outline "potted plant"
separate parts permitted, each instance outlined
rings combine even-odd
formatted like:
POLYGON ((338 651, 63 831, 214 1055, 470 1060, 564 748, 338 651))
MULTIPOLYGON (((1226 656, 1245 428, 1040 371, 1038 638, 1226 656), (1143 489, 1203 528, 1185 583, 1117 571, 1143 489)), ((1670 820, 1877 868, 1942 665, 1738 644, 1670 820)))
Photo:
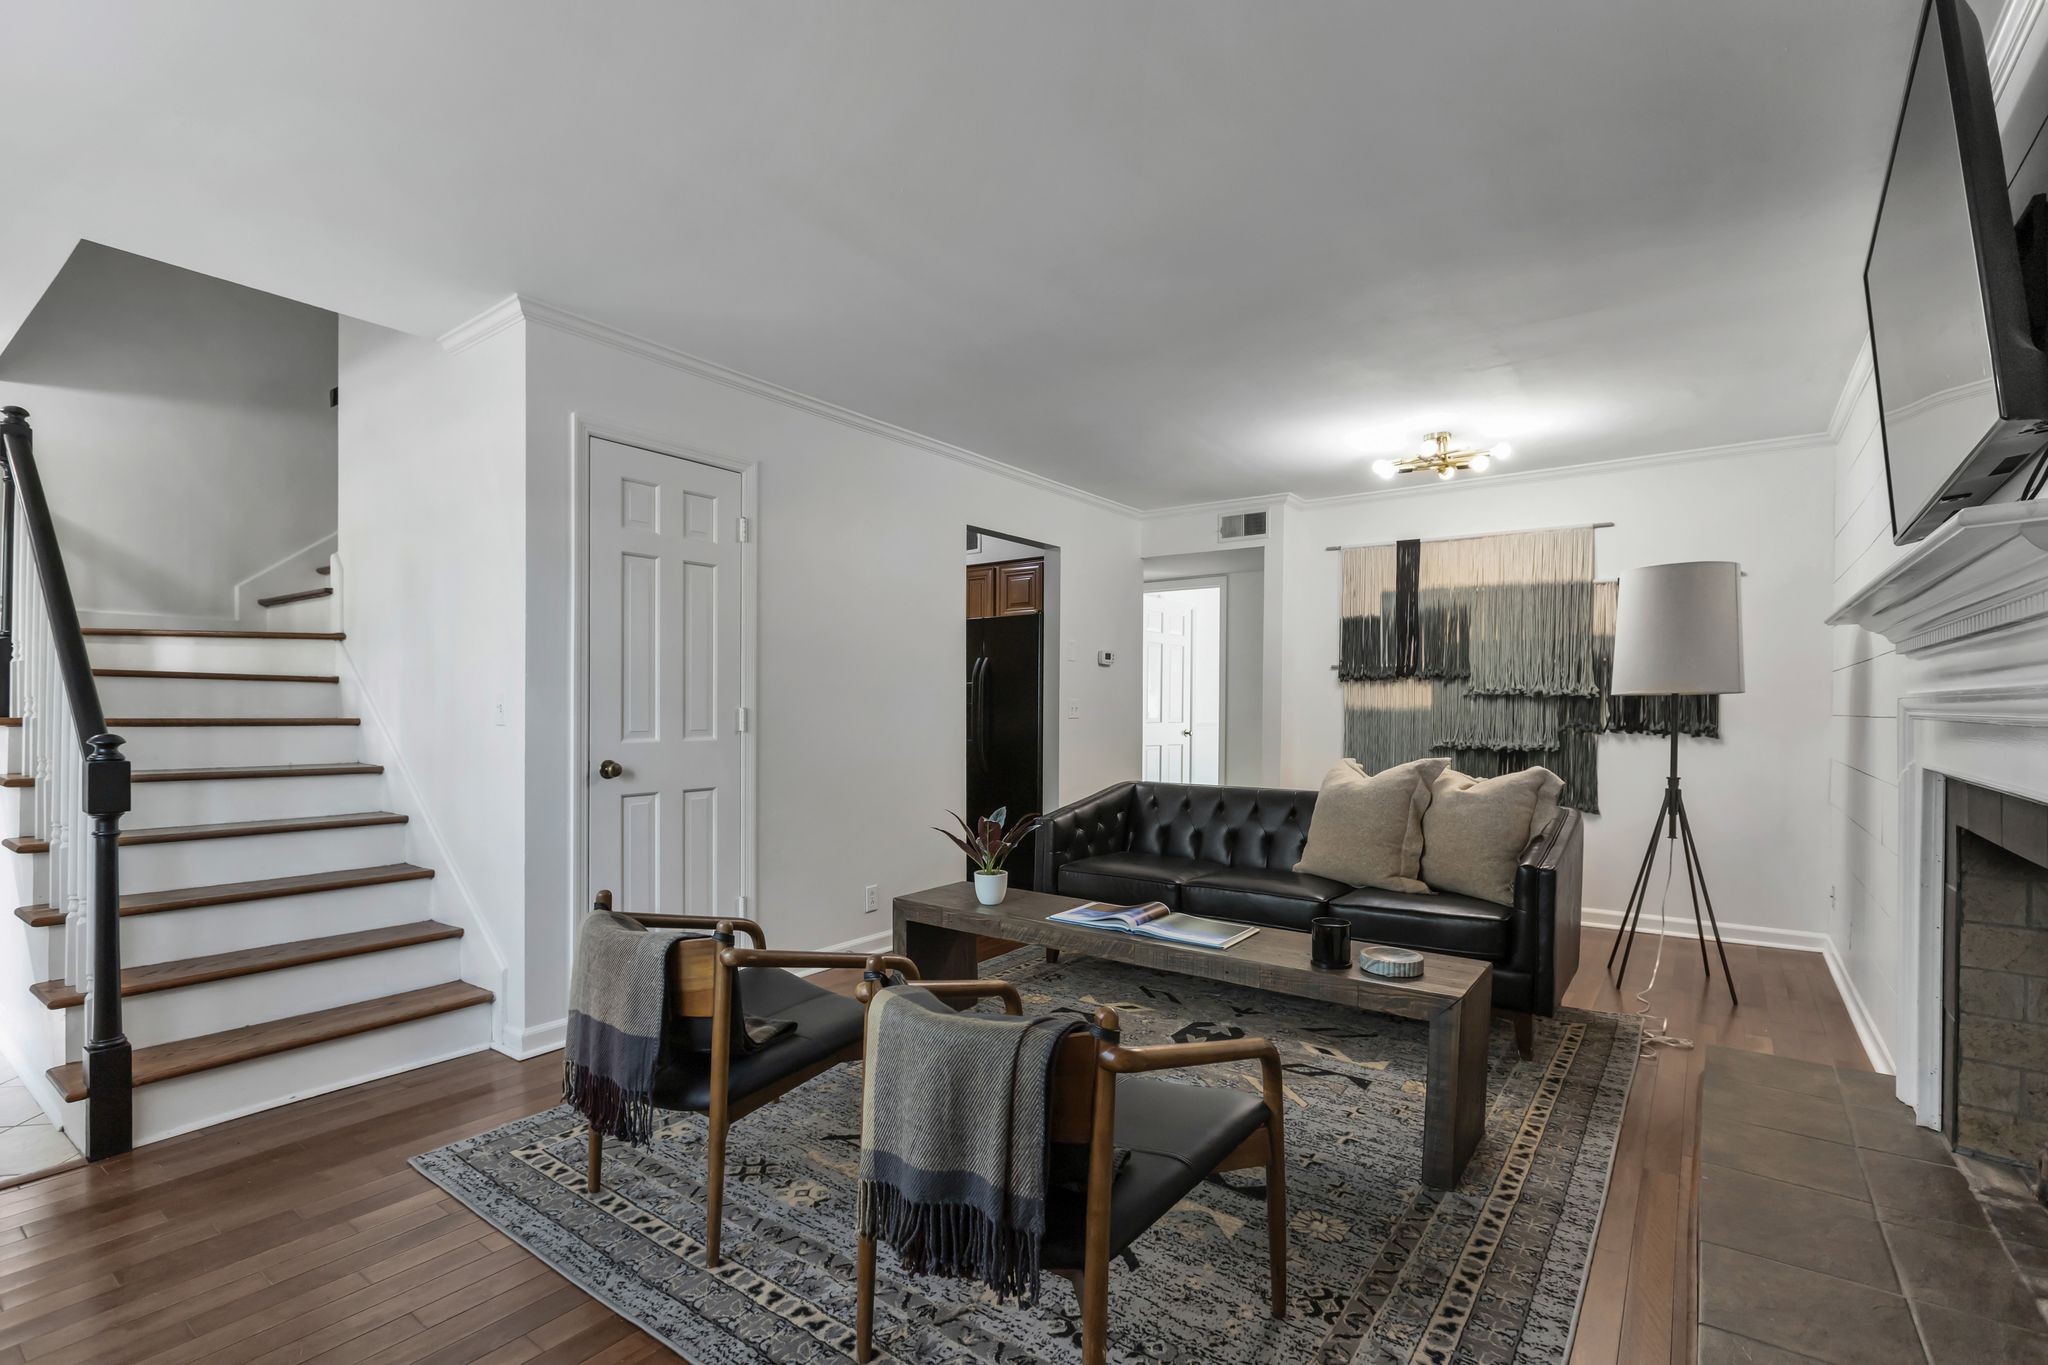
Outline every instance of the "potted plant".
POLYGON ((983 906, 995 906, 1005 898, 1008 886, 1008 873, 1004 866, 1008 857, 1042 818, 1037 814, 1024 817, 1006 830, 1007 806, 971 824, 959 814, 948 812, 961 826, 966 837, 938 827, 933 828, 961 849, 976 865, 974 880, 977 899, 983 906))

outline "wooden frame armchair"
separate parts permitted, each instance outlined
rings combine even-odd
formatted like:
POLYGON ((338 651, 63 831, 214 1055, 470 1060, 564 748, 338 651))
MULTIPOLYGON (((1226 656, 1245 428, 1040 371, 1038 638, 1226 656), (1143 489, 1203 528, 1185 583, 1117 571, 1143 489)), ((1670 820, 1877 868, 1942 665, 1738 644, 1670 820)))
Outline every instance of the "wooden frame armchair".
MULTIPOLYGON (((869 968, 878 962, 914 981, 918 969, 906 958, 850 953, 769 950, 763 928, 749 919, 635 914, 628 917, 649 928, 710 930, 710 937, 679 941, 670 957, 662 1067, 657 1077, 654 1103, 667 1110, 704 1113, 707 1119, 706 1264, 720 1265, 726 1139, 732 1123, 840 1064, 861 1059, 864 1042, 864 1010, 856 1000, 808 983, 790 968, 869 968), (746 1022, 736 1011, 736 1002, 796 1024, 795 1031, 735 1060, 733 1039, 746 1022), (735 939, 744 933, 753 947, 738 947, 735 939)), ((587 1190, 595 1195, 602 1187, 603 1136, 593 1128, 589 1136, 587 1190)), ((593 908, 608 911, 613 907, 610 891, 598 891, 593 908)))
MULTIPOLYGON (((1122 1045, 1116 1011, 1100 1006, 1089 1031, 1066 1038, 1054 1059, 1049 1133, 1051 1141, 1087 1149, 1086 1190, 1057 1192, 1047 1205, 1041 1264, 1075 1284, 1082 1308, 1083 1365, 1101 1365, 1107 1354, 1110 1261, 1212 1173, 1264 1166, 1271 1316, 1285 1318, 1287 1305, 1284 1116, 1280 1061, 1274 1044, 1261 1038, 1139 1046, 1122 1045), (1262 1092, 1256 1097, 1234 1088, 1178 1085, 1152 1079, 1149 1074, 1186 1067, 1255 1060, 1262 1065, 1262 1092), (1120 1137, 1130 1156, 1120 1170, 1115 1159, 1120 1137)), ((857 1246, 856 1362, 871 1360, 876 1250, 874 1239, 862 1235, 857 1246)), ((1003 981, 919 981, 905 978, 959 1009, 983 999, 999 999, 1009 1015, 1022 1014, 1017 988, 1003 981)), ((864 1007, 875 997, 885 963, 874 960, 855 996, 864 1007)))

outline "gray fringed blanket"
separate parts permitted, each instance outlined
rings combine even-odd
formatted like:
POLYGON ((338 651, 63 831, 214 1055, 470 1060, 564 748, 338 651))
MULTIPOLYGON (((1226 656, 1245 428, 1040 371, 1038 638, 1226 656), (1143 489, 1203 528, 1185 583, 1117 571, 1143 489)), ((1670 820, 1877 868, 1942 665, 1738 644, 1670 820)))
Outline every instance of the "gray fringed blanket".
POLYGON ((859 1231, 892 1246, 909 1272, 975 1279, 1007 1297, 1036 1301, 1048 1184, 1050 1075, 1059 1042, 1083 1025, 1059 1018, 1022 1019, 955 1012, 915 985, 880 991, 868 1008, 858 1214, 859 1231))
MULTIPOLYGON (((624 914, 594 909, 581 920, 575 944, 565 1046, 564 1100, 586 1117, 596 1132, 637 1145, 649 1141, 655 1127, 654 1080, 662 1049, 664 1021, 668 1018, 668 956, 680 940, 705 936, 689 930, 651 930, 624 914)), ((736 1030, 732 1045, 737 1052, 749 1052, 794 1030, 792 1022, 747 1019, 744 1029, 736 1030)), ((732 1011, 745 1018, 735 979, 732 1011)))

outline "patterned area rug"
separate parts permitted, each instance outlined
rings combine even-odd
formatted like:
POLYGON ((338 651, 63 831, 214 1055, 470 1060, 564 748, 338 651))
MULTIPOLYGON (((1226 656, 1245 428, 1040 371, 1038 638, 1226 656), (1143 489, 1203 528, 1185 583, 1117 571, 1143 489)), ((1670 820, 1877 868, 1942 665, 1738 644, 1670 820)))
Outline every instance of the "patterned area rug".
MULTIPOLYGON (((1137 1267, 1117 1263, 1111 1278, 1112 1360, 1202 1365, 1277 1361, 1340 1365, 1392 1362, 1565 1362, 1638 1048, 1639 1025, 1625 1017, 1571 1011, 1537 1023, 1535 1058, 1520 1062, 1505 1023, 1493 1029, 1486 1135, 1458 1191, 1435 1193, 1419 1184, 1425 1025, 1083 958, 1047 965, 1038 950, 1020 950, 983 967, 1019 984, 1029 1013, 1117 1008, 1129 1044, 1261 1034, 1277 1041, 1286 1064, 1291 1317, 1267 1317, 1263 1185, 1256 1169, 1211 1179, 1134 1244, 1137 1267)), ((858 1151, 860 1071, 847 1065, 736 1123, 730 1143, 724 1266, 708 1272, 702 1263, 704 1123, 679 1114, 644 1151, 608 1145, 602 1194, 585 1195, 583 1123, 562 1106, 417 1157, 415 1167, 557 1270, 698 1365, 836 1361, 852 1357, 854 1296, 852 1213, 858 1151)), ((906 1362, 1052 1362, 1078 1359, 1079 1305, 1068 1282, 1049 1276, 1038 1308, 1002 1304, 962 1283, 902 1277, 885 1249, 879 1257, 878 1359, 906 1362)), ((1171 1072, 1180 1080, 1258 1088, 1255 1066, 1171 1072)))

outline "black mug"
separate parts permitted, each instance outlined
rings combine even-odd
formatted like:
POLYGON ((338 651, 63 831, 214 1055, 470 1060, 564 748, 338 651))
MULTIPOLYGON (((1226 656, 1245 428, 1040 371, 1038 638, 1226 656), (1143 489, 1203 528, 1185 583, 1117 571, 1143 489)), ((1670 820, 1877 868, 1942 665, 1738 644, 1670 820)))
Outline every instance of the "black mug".
POLYGON ((1310 958, 1312 966, 1329 969, 1347 969, 1350 965, 1349 921, 1339 917, 1315 917, 1311 922, 1310 958))

